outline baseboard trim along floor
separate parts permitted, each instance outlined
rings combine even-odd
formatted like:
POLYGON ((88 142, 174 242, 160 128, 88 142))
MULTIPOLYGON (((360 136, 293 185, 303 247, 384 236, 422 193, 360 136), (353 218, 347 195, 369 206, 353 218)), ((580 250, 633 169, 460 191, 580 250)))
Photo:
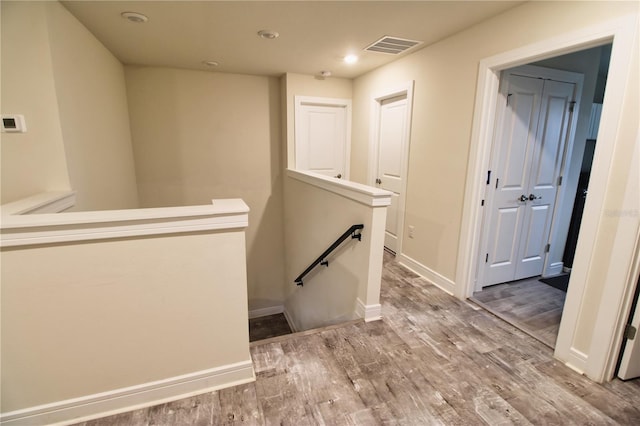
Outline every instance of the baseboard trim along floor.
POLYGON ((0 422, 4 426, 47 424, 71 424, 155 405, 203 393, 248 383, 255 381, 255 377, 251 359, 245 361, 138 385, 67 400, 6 413, 0 414, 0 422))

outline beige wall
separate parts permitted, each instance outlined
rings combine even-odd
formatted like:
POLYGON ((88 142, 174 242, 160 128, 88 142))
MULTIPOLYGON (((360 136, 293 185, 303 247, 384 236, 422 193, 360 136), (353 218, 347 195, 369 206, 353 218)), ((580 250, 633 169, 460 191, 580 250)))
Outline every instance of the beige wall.
POLYGON ((1 166, 1 204, 11 202, 41 192, 52 190, 64 190, 70 187, 59 115, 50 49, 47 19, 47 9, 44 3, 36 2, 12 2, 2 1, 0 5, 1 11, 1 99, 0 106, 2 114, 24 114, 28 132, 14 134, 4 133, 0 134, 1 166))
POLYGON ((244 231, 232 231, 131 238, 82 243, 70 243, 2 249, 2 354, 2 413, 152 382, 250 360, 248 343, 244 231))
POLYGON ((282 305, 284 301, 282 183, 282 170, 280 144, 280 89, 278 79, 273 78, 160 68, 147 68, 126 66, 125 70, 140 202, 142 207, 153 207, 204 204, 212 199, 229 198, 242 198, 251 208, 247 239, 249 304, 251 309, 282 305))
POLYGON ((131 142, 123 66, 89 31, 58 2, 48 2, 47 7, 49 37, 57 100, 71 188, 77 192, 76 205, 73 209, 79 211, 136 208, 138 204, 136 180, 131 142))
POLYGON ((453 281, 455 275, 472 120, 479 60, 541 40, 633 11, 637 5, 626 3, 595 2, 591 3, 563 3, 536 2, 523 5, 358 78, 354 82, 354 108, 352 146, 352 181, 366 182, 366 164, 359 159, 367 158, 369 139, 369 104, 372 93, 411 80, 415 82, 405 226, 415 226, 414 239, 405 239, 402 252, 434 271, 453 281))
MULTIPOLYGON (((366 157, 368 150, 368 107, 372 93, 406 80, 415 80, 414 101, 405 226, 415 226, 415 238, 405 240, 402 252, 416 260, 427 268, 451 280, 455 279, 464 197, 479 61, 485 58, 595 25, 607 20, 627 15, 638 17, 638 4, 634 2, 529 2, 354 80, 354 115, 352 145, 352 163, 366 157)), ((626 219, 622 214, 623 194, 630 170, 638 166, 630 163, 638 126, 638 48, 636 39, 635 49, 628 52, 634 65, 628 84, 627 96, 621 110, 619 133, 617 139, 601 143, 615 143, 615 153, 610 165, 608 181, 596 184, 606 186, 606 206, 614 213, 601 219, 593 248, 594 258, 577 260, 588 272, 584 288, 584 298, 574 342, 576 349, 588 354, 602 293, 607 285, 606 276, 612 270, 616 270, 619 260, 613 257, 616 231, 626 219)), ((351 166, 353 180, 364 182, 366 178, 366 166, 356 163, 351 166)), ((586 251, 578 249, 577 258, 586 251)))
POLYGON ((59 2, 2 2, 2 113, 24 114, 28 131, 24 134, 2 134, 2 204, 45 191, 71 189, 77 191, 75 210, 90 210, 132 208, 137 207, 137 192, 130 137, 123 67, 59 2))

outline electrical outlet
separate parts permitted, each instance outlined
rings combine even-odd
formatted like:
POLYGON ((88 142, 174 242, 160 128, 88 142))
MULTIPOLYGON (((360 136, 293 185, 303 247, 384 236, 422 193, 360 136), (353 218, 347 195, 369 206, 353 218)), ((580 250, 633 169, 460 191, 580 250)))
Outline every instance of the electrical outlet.
POLYGON ((408 225, 408 234, 409 238, 414 238, 414 233, 415 227, 410 225, 409 227, 408 225))

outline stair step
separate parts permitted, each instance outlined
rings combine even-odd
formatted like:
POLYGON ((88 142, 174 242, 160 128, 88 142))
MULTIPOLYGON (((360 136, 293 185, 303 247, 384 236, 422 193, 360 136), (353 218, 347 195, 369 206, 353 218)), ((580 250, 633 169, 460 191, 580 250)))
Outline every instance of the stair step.
POLYGON ((314 334, 319 333, 326 331, 344 327, 364 322, 364 319, 357 319, 326 326, 303 331, 278 336, 256 341, 250 342, 250 347, 260 346, 261 345, 284 341, 295 338, 314 334))

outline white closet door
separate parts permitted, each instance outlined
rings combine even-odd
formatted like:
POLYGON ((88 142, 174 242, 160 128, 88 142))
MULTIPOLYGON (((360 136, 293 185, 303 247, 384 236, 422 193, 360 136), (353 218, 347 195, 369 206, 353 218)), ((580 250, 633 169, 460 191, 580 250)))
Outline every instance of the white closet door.
POLYGON ((296 169, 311 171, 329 176, 348 179, 348 156, 350 133, 350 100, 343 100, 316 98, 296 97, 295 120, 295 147, 296 169))

